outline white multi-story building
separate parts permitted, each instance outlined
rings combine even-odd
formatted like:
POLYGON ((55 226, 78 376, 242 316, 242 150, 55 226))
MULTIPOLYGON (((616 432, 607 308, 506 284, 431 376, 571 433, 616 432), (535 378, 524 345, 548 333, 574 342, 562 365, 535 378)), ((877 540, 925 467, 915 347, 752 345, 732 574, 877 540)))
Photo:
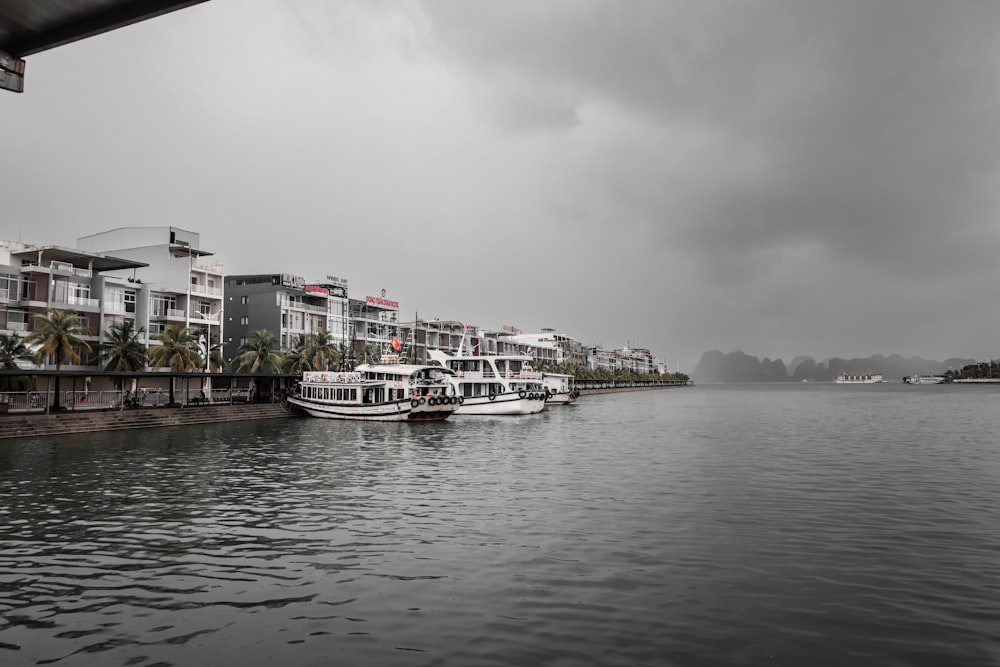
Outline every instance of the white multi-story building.
MULTIPOLYGON (((77 239, 77 247, 85 251, 109 253, 142 263, 142 267, 126 271, 111 271, 112 275, 141 286, 146 295, 144 316, 137 323, 151 336, 161 332, 170 324, 183 325, 195 331, 203 330, 211 341, 223 340, 223 267, 219 263, 204 261, 215 254, 200 247, 200 234, 175 227, 162 226, 158 227, 121 227, 77 239)), ((106 292, 103 297, 118 300, 118 292, 106 292)))
MULTIPOLYGON (((145 286, 115 274, 145 269, 147 265, 143 262, 110 255, 55 246, 36 246, 18 241, 0 241, 0 332, 10 335, 24 336, 34 330, 32 317, 56 309, 75 313, 79 323, 91 333, 81 337, 90 344, 92 351, 83 353, 78 364, 62 364, 65 370, 83 369, 97 362, 98 346, 105 331, 127 319, 135 320, 142 317, 141 305, 145 298, 145 286)), ((40 368, 49 368, 44 362, 40 368)))

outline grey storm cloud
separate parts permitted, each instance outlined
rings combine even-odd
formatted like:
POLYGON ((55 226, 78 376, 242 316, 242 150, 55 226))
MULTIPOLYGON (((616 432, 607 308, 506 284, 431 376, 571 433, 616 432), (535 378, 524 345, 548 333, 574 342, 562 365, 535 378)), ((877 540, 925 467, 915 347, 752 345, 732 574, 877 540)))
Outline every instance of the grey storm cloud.
POLYGON ((22 96, 0 96, 0 117, 17 130, 6 146, 4 236, 37 234, 39 242, 71 244, 73 237, 124 224, 174 224, 199 231, 231 272, 286 270, 315 276, 345 274, 360 291, 386 288, 405 310, 489 326, 554 327, 590 343, 647 345, 670 363, 691 366, 705 349, 740 349, 760 357, 845 356, 896 352, 930 357, 991 356, 1000 315, 967 304, 992 304, 1000 165, 1000 3, 974 1, 868 0, 558 1, 296 2, 215 0, 168 16, 29 58, 27 89, 22 96), (80 77, 79 62, 101 62, 100 76, 80 77))

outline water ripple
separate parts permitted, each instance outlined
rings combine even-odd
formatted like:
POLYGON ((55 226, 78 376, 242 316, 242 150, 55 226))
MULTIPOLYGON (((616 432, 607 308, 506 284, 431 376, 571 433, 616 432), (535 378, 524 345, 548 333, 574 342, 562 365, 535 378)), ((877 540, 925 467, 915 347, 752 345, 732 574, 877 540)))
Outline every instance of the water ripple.
POLYGON ((520 419, 457 419, 425 426, 336 423, 305 419, 169 429, 134 438, 134 433, 6 443, 0 449, 0 660, 3 664, 122 665, 318 664, 455 665, 716 665, 771 664, 1000 665, 1000 502, 1000 448, 985 419, 998 398, 995 390, 919 392, 811 387, 804 388, 705 388, 583 398, 579 404, 520 419))

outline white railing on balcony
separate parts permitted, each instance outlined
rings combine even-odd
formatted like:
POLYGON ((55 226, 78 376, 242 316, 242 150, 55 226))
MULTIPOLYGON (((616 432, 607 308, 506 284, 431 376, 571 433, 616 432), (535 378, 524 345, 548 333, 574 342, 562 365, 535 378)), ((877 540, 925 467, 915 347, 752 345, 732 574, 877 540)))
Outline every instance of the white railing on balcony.
POLYGON ((166 309, 166 317, 173 319, 185 319, 186 315, 184 310, 176 309, 166 309))
POLYGON ((93 277, 93 273, 91 269, 74 268, 71 273, 76 276, 87 277, 93 277))
POLYGON ((220 317, 218 313, 212 314, 207 314, 196 311, 191 313, 191 319, 200 320, 198 321, 213 323, 219 323, 220 317))
POLYGON ((97 299, 74 296, 55 297, 52 302, 68 305, 89 307, 98 308, 101 302, 97 299))
POLYGON ((124 303, 113 302, 105 301, 105 312, 126 312, 126 307, 124 303))
POLYGON ((191 284, 191 290, 193 293, 210 295, 215 296, 222 296, 222 289, 218 288, 210 287, 198 284, 191 284))
POLYGON ((12 321, 8 322, 6 326, 8 330, 13 331, 27 331, 27 323, 21 322, 12 321))
POLYGON ((213 264, 209 265, 207 264, 205 265, 197 265, 193 268, 208 273, 223 274, 223 264, 213 264))
POLYGON ((324 314, 329 314, 329 310, 328 307, 309 304, 299 301, 292 301, 286 296, 282 296, 280 300, 280 307, 288 308, 324 314))

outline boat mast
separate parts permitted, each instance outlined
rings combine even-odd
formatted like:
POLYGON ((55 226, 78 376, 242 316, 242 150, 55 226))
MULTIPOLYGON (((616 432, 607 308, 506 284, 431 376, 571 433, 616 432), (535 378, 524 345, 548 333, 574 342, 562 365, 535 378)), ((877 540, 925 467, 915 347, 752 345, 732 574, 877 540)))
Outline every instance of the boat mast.
POLYGON ((463 356, 464 345, 468 328, 468 324, 466 320, 464 323, 463 333, 460 342, 457 356, 463 356))

